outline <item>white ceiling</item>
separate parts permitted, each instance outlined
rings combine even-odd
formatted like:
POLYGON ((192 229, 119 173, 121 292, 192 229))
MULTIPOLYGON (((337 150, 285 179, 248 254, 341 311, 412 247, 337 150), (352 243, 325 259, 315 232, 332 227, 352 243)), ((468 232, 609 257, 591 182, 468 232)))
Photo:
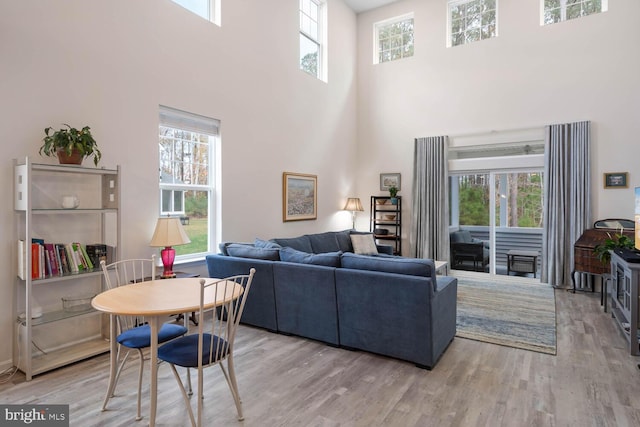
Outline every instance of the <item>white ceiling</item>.
POLYGON ((344 0, 346 4, 350 7, 357 13, 363 12, 372 9, 399 1, 400 0, 344 0))

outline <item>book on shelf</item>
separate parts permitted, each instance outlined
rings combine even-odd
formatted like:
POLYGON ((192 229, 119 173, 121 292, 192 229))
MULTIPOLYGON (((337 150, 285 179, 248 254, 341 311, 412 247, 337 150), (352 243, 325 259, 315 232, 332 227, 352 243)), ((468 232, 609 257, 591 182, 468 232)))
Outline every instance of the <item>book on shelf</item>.
POLYGON ((86 247, 86 252, 94 266, 94 268, 99 268, 101 260, 103 260, 107 263, 109 263, 107 256, 107 244, 87 244, 86 247))
POLYGON ((47 264, 47 271, 49 276, 54 276, 59 275, 59 270, 54 244, 50 243, 44 243, 45 252, 45 257, 47 264))
POLYGON ((27 248, 24 241, 20 239, 17 241, 18 249, 17 265, 18 277, 23 280, 26 280, 27 273, 26 269, 27 265, 26 266, 27 254, 27 248))

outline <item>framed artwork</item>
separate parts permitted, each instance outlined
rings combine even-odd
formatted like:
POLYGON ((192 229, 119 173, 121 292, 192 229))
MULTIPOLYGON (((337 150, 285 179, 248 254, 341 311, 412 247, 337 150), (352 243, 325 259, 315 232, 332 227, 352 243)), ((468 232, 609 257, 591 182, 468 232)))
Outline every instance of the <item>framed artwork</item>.
POLYGON ((388 191, 390 187, 395 186, 399 192, 401 189, 401 173, 380 173, 380 191, 388 191))
POLYGON ((317 218, 317 176, 314 175, 283 172, 283 221, 314 220, 317 218))
POLYGON ((604 173, 604 188, 628 188, 628 172, 614 172, 612 173, 604 173))

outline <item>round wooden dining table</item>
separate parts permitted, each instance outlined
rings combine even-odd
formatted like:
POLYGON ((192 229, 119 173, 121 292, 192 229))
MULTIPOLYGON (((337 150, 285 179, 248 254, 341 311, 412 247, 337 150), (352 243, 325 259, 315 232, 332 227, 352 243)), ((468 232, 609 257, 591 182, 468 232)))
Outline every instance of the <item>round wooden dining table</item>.
MULTIPOLYGON (((150 393, 150 410, 149 425, 153 427, 155 423, 157 402, 157 355, 158 345, 157 338, 160 320, 163 316, 174 314, 199 311, 202 284, 220 280, 209 278, 175 278, 153 280, 122 286, 105 291, 95 296, 91 303, 94 308, 110 315, 110 373, 108 390, 110 390, 116 375, 117 366, 117 324, 115 315, 144 316, 149 323, 151 332, 150 361, 151 366, 150 393)), ((242 286, 234 282, 230 282, 235 286, 211 286, 205 289, 204 300, 204 309, 210 309, 237 299, 241 296, 244 290, 242 286)))

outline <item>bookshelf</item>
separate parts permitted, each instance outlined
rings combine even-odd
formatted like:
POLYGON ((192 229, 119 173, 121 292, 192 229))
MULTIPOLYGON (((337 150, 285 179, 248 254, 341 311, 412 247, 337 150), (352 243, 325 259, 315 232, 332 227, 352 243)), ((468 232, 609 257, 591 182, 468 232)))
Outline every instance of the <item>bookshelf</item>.
POLYGON ((384 244, 393 244, 393 253, 396 255, 402 255, 402 238, 401 234, 402 228, 402 220, 401 216, 402 212, 401 201, 401 197, 397 197, 396 203, 392 204, 390 197, 384 196, 371 196, 370 227, 370 231, 373 232, 377 243, 384 244), (377 231, 383 231, 385 234, 378 233, 377 231))
POLYGON ((86 246, 113 248, 110 258, 115 261, 121 240, 120 185, 121 170, 119 166, 114 169, 36 163, 27 157, 14 160, 14 208, 16 231, 14 310, 16 325, 14 332, 13 361, 15 366, 25 373, 27 381, 38 374, 109 351, 109 318, 89 306, 92 296, 102 291, 104 286, 99 266, 88 264, 76 271, 62 268, 59 260, 45 262, 47 255, 32 248, 32 241, 69 247, 74 243, 80 243, 86 255, 86 246), (70 195, 78 199, 76 204, 63 203, 63 198, 68 202, 70 195))

